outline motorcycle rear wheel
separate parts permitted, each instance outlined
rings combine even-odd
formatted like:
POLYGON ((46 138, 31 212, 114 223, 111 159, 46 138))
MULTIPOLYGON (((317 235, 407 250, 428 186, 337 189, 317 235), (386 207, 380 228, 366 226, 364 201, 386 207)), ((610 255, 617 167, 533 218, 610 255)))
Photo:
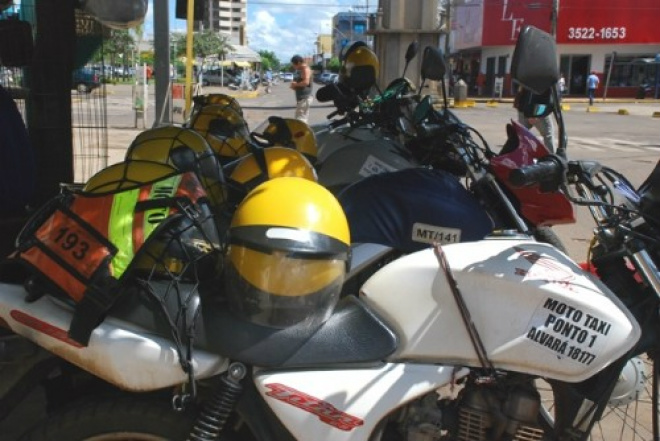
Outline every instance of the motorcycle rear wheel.
POLYGON ((56 440, 79 441, 148 441, 187 440, 195 418, 189 413, 174 411, 169 403, 160 401, 121 397, 102 400, 86 400, 53 415, 35 427, 19 440, 24 441, 43 441, 56 440))
MULTIPOLYGON (((654 366, 653 360, 645 355, 629 360, 621 375, 600 420, 595 423, 589 437, 589 441, 613 441, 618 440, 653 441, 658 439, 658 420, 660 416, 660 408, 658 404, 658 393, 660 385, 658 381, 658 366, 654 366)), ((539 380, 537 386, 541 395, 543 409, 547 420, 552 421, 554 413, 554 402, 552 398, 552 392, 548 384, 539 380)))

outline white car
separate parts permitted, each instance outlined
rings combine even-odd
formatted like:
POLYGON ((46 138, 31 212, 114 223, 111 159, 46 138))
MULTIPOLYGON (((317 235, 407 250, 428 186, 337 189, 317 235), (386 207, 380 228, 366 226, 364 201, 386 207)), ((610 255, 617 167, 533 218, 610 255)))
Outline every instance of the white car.
POLYGON ((293 73, 287 72, 286 72, 281 75, 282 81, 287 82, 292 82, 294 78, 293 73))

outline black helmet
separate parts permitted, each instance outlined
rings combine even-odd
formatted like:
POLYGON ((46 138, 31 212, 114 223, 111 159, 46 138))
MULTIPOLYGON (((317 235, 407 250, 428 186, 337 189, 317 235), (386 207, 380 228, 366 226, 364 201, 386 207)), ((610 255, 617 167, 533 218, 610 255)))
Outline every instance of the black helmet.
POLYGON ((367 92, 371 87, 375 85, 378 78, 379 66, 379 60, 375 53, 370 49, 366 43, 358 41, 345 48, 341 56, 342 64, 339 76, 339 83, 358 93, 367 92))

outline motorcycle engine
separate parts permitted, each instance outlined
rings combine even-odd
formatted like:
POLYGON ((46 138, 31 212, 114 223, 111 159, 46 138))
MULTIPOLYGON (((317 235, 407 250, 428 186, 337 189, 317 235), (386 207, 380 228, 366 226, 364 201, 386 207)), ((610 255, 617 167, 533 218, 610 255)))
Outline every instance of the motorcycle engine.
POLYGON ((506 387, 479 384, 470 381, 454 398, 440 398, 435 392, 407 405, 404 414, 399 415, 397 430, 405 441, 539 441, 543 439, 543 431, 537 423, 540 407, 540 396, 534 388, 517 385, 506 387))

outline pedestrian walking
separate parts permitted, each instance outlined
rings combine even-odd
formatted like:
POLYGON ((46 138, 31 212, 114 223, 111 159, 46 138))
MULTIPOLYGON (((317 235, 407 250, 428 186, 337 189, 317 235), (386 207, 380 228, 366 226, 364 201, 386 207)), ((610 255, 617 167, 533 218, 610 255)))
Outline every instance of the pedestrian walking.
POLYGON ((266 84, 265 93, 270 94, 272 90, 271 87, 272 87, 273 77, 272 72, 270 69, 265 72, 265 80, 266 84))
POLYGON ((594 101, 595 92, 599 85, 599 79, 594 70, 590 72, 592 73, 587 77, 587 93, 589 100, 589 105, 592 106, 594 101))
POLYGON ((550 152, 554 152, 555 146, 555 125, 552 116, 552 101, 551 89, 541 95, 535 94, 528 90, 521 87, 515 97, 514 102, 514 106, 518 111, 518 118, 520 124, 529 129, 533 127, 537 129, 543 138, 545 145, 550 152))
POLYGON ((567 87, 565 77, 563 73, 561 73, 560 78, 558 82, 559 91, 560 93, 560 97, 563 97, 567 92, 567 87))
POLYGON ((313 99, 312 92, 312 88, 311 69, 300 55, 294 55, 291 59, 292 66, 297 72, 297 76, 289 87, 295 91, 296 107, 295 118, 304 122, 308 122, 309 108, 313 99))

